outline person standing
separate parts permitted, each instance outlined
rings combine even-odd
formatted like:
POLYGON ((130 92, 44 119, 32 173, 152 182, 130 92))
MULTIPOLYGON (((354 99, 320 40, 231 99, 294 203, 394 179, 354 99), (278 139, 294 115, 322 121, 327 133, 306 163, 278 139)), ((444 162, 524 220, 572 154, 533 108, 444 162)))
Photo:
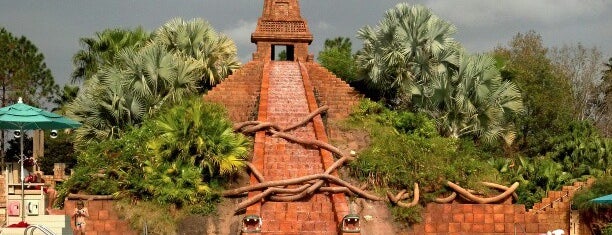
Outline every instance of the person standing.
POLYGON ((78 201, 77 201, 75 210, 72 216, 73 218, 74 216, 75 226, 75 230, 74 234, 77 235, 83 235, 85 234, 86 224, 86 219, 90 217, 89 216, 88 209, 84 206, 84 202, 82 200, 78 201))

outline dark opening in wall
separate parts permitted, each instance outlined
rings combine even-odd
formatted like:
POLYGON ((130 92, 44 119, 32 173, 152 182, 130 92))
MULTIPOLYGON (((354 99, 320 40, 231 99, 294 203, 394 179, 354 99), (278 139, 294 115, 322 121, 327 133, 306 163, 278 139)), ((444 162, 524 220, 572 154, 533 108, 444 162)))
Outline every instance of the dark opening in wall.
POLYGON ((294 46, 292 45, 272 45, 271 52, 271 60, 278 61, 294 61, 295 56, 294 55, 294 46))

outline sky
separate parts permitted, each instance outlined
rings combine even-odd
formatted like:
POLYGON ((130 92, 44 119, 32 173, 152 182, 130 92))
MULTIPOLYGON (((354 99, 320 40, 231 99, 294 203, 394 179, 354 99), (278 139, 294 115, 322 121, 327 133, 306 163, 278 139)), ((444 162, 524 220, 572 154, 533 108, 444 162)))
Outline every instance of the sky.
MULTIPOLYGON (((357 31, 365 25, 375 26, 382 18, 384 12, 401 2, 424 5, 432 10, 434 14, 454 24, 459 29, 454 38, 472 53, 488 52, 498 46, 505 46, 518 33, 523 33, 533 30, 540 34, 547 47, 582 44, 588 47, 596 47, 602 52, 604 58, 612 58, 612 0, 429 0, 407 1, 381 0, 301 0, 300 4, 302 15, 307 21, 315 39, 310 47, 310 52, 316 55, 326 39, 340 36, 352 38, 354 50, 361 48, 361 41, 355 37, 357 31)), ((262 12, 263 0, 57 0, 0 0, 0 25, 17 36, 23 35, 35 44, 44 55, 57 83, 62 85, 68 82, 73 68, 71 58, 80 49, 79 38, 90 37, 107 28, 133 28, 140 26, 151 32, 173 18, 193 19, 202 18, 210 22, 216 30, 230 36, 237 44, 239 57, 243 63, 249 61, 256 47, 250 43, 250 37, 262 12)))

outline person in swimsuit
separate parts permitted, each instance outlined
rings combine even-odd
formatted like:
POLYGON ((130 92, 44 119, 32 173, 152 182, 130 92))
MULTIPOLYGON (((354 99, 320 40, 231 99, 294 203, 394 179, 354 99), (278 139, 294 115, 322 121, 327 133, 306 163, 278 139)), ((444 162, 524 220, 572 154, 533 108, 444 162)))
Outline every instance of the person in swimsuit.
POLYGON ((85 234, 86 223, 85 219, 89 217, 89 215, 88 211, 86 207, 84 207, 84 202, 79 200, 76 204, 77 207, 76 207, 72 216, 75 220, 75 230, 74 234, 83 235, 85 234))
POLYGON ((46 196, 47 207, 46 208, 47 213, 50 213, 50 209, 52 209, 54 203, 57 196, 57 193, 52 184, 47 182, 43 179, 43 172, 41 171, 37 171, 36 174, 36 182, 39 183, 45 183, 45 185, 43 188, 43 190, 46 196))

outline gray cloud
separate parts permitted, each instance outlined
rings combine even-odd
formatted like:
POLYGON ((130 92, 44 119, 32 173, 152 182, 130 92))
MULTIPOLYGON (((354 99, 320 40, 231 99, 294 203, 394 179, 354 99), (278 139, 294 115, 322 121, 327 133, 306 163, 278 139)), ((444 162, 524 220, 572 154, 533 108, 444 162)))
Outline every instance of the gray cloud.
MULTIPOLYGON (((103 1, 85 0, 49 0, 45 1, 31 0, 2 0, 0 4, 0 27, 5 27, 16 35, 24 35, 36 44, 47 59, 47 63, 52 70, 57 82, 62 84, 68 81, 72 68, 71 57, 79 48, 78 39, 82 37, 91 37, 96 32, 115 27, 130 28, 141 26, 148 30, 154 30, 170 19, 177 17, 188 19, 199 17, 207 20, 219 31, 233 38, 238 47, 239 57, 245 62, 249 60, 255 47, 250 43, 250 35, 262 10, 263 1, 247 0, 186 0, 176 1, 154 0, 107 0, 103 1)), ((612 56, 612 46, 609 42, 612 37, 612 1, 606 0, 462 0, 417 0, 410 4, 423 4, 432 9, 436 15, 449 21, 458 27, 457 40, 472 52, 482 52, 490 50, 499 45, 505 45, 516 33, 534 30, 541 34, 547 46, 552 46, 580 42, 588 46, 596 46, 603 51, 605 59, 612 56)), ((325 39, 339 36, 352 37, 354 48, 362 47, 355 37, 357 30, 365 25, 375 25, 382 17, 385 11, 401 1, 393 0, 304 0, 300 2, 303 17, 307 19, 315 40, 309 49, 315 54, 321 49, 325 39)))

